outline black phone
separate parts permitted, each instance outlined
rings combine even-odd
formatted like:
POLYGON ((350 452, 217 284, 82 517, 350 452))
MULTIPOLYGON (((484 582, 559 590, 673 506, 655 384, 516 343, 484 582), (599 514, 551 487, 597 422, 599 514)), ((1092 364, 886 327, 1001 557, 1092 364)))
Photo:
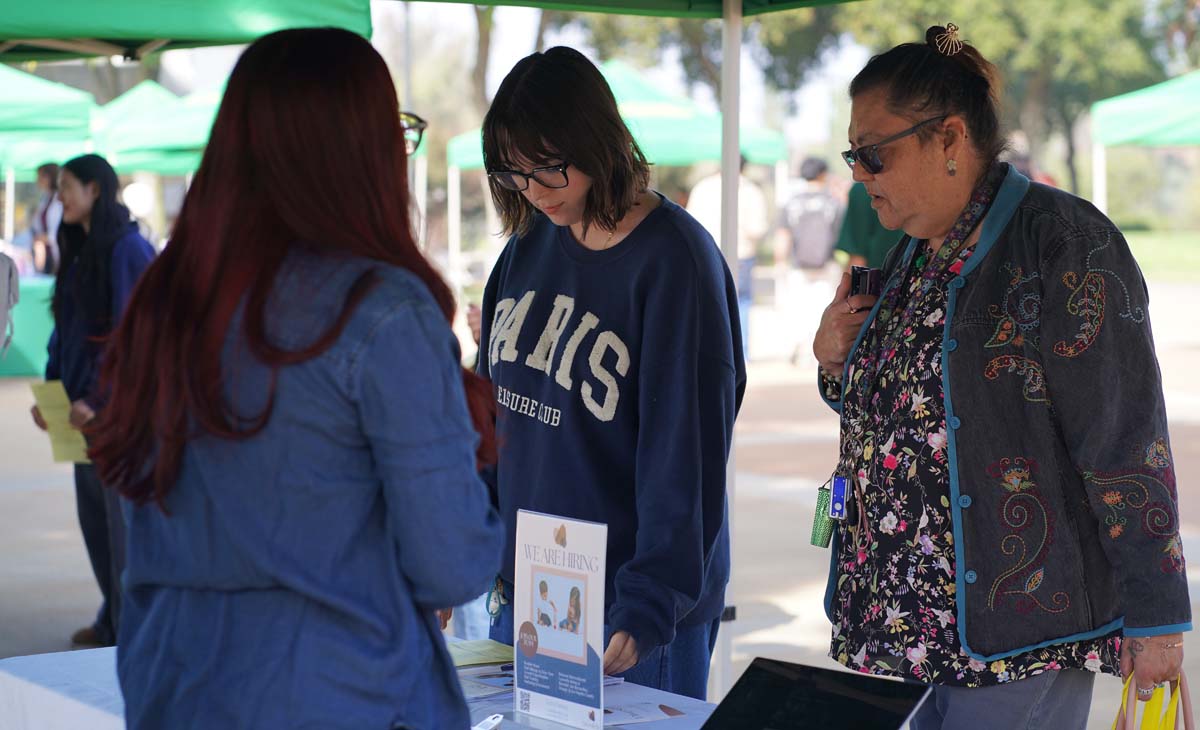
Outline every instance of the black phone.
POLYGON ((851 279, 850 296, 862 295, 879 296, 882 290, 882 270, 880 269, 858 266, 852 266, 850 271, 851 279))

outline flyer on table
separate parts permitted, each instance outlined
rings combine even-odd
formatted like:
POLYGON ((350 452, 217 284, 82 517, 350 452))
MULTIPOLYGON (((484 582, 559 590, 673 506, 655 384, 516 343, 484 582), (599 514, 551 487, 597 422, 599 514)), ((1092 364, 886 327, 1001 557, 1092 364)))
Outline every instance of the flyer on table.
POLYGON ((579 728, 603 728, 603 679, 604 599, 607 526, 522 510, 518 512, 514 593, 515 710, 579 728))

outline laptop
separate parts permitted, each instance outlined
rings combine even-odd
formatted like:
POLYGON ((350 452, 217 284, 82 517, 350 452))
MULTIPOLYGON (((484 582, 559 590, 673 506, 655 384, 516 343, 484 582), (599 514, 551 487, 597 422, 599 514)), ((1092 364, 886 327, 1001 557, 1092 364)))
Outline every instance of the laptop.
POLYGON ((785 730, 837 728, 852 728, 856 730, 900 730, 912 717, 929 692, 928 685, 756 657, 703 726, 704 730, 785 730))

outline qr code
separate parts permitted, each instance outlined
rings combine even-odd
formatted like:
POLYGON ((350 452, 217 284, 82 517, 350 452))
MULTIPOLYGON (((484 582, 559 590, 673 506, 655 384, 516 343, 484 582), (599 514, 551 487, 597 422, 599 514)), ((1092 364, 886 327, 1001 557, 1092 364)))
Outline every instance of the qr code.
POLYGON ((521 691, 519 694, 519 711, 528 713, 530 711, 531 697, 530 693, 526 691, 521 691))

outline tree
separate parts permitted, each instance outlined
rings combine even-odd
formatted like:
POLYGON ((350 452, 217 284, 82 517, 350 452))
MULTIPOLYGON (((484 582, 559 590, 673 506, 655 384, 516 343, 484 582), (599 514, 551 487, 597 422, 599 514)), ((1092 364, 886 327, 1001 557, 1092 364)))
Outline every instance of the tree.
MULTIPOLYGON (((555 29, 572 28, 582 31, 602 61, 617 56, 643 66, 656 65, 668 49, 678 52, 686 81, 692 85, 701 85, 720 97, 721 23, 714 20, 642 17, 600 14, 557 12, 549 22, 555 29)), ((803 83, 805 75, 817 66, 822 51, 838 44, 833 25, 836 11, 833 7, 825 6, 758 15, 748 19, 744 39, 754 60, 764 70, 769 84, 780 90, 791 91, 803 83)))
POLYGON ((1060 133, 1066 141, 1071 191, 1079 190, 1073 130, 1080 116, 1096 101, 1157 82, 1166 74, 1156 55, 1163 44, 1148 25, 1144 0, 1017 0, 999 3, 992 0, 873 0, 869 3, 844 5, 838 10, 837 25, 877 52, 903 42, 923 41, 926 27, 935 23, 957 22, 961 37, 974 45, 999 68, 1004 79, 1003 119, 1008 128, 1021 129, 1029 140, 1031 157, 1052 134, 1060 133))
POLYGON ((1154 16, 1155 25, 1160 28, 1168 60, 1178 71, 1184 72, 1200 68, 1200 0, 1157 0, 1154 16))
POLYGON ((477 29, 475 58, 471 76, 472 84, 472 99, 480 116, 485 115, 490 105, 490 100, 487 94, 486 83, 491 41, 491 36, 494 25, 494 6, 475 6, 474 7, 477 29))

